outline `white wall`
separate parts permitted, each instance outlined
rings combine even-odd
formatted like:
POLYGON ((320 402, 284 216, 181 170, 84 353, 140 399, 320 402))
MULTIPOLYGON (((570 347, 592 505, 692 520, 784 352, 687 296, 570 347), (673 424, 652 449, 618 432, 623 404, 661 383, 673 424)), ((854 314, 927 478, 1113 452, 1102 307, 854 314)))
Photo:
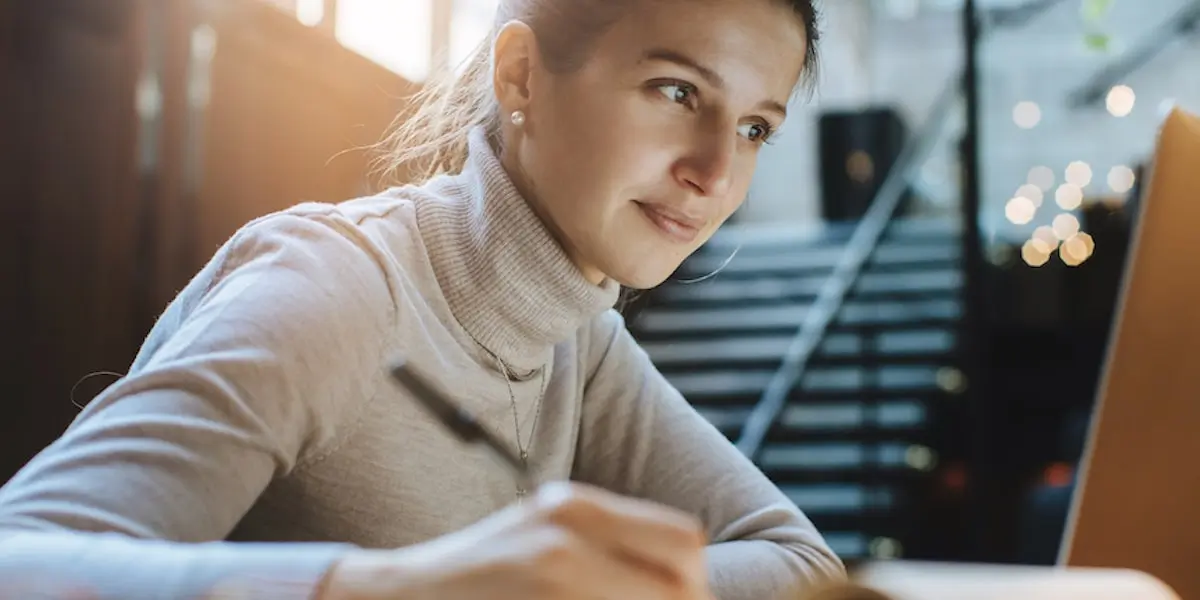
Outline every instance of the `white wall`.
POLYGON ((898 108, 912 129, 919 125, 948 78, 958 71, 962 56, 957 14, 945 11, 908 20, 883 19, 871 0, 826 0, 823 5, 820 77, 815 95, 796 97, 778 142, 763 150, 749 200, 739 215, 740 222, 808 223, 821 220, 817 124, 821 111, 854 109, 881 104, 898 108))
POLYGON ((817 151, 817 119, 820 110, 832 107, 858 106, 870 96, 872 79, 870 51, 870 14, 868 0, 831 0, 824 3, 822 32, 820 77, 813 95, 799 93, 789 107, 789 115, 775 142, 761 150, 758 167, 748 201, 738 213, 739 222, 810 223, 820 220, 819 167, 817 151))

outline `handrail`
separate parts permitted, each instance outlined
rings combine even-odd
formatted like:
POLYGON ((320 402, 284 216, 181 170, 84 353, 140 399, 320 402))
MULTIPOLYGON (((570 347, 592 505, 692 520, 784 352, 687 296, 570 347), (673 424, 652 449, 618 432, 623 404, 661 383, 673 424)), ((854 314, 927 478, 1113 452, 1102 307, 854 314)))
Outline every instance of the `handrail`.
POLYGON ((830 278, 822 287, 816 301, 798 330, 783 359, 749 416, 736 445, 745 456, 756 460, 769 429, 781 413, 791 391, 799 381, 826 330, 839 311, 847 294, 857 280, 865 263, 876 247, 895 210, 904 196, 917 165, 926 159, 939 139, 942 129, 952 114, 961 90, 961 76, 955 76, 949 81, 929 112, 929 116, 913 138, 904 148, 886 177, 868 211, 860 221, 830 278))
POLYGON ((980 24, 987 25, 990 29, 1019 27, 1023 26, 1061 4, 1065 0, 1030 0, 1023 5, 997 7, 986 11, 981 11, 985 17, 980 24))

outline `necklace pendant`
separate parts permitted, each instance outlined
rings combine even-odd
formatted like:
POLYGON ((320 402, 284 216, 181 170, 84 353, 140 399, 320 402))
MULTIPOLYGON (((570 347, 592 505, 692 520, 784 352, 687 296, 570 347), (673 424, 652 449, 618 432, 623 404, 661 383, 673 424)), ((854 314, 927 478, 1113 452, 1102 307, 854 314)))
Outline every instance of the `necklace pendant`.
POLYGON ((525 498, 528 494, 528 491, 522 487, 518 487, 516 491, 517 499, 518 504, 522 504, 524 502, 525 498))
POLYGON ((523 449, 520 453, 520 459, 523 464, 527 464, 528 460, 528 452, 524 450, 523 449))

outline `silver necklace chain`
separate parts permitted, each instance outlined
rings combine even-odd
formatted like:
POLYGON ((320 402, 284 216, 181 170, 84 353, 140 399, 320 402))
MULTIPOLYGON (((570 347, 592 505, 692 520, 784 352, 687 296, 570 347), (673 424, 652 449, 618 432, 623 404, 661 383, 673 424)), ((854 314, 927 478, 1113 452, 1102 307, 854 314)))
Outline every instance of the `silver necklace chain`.
MULTIPOLYGON (((515 391, 511 381, 516 375, 506 362, 472 336, 473 340, 498 366, 504 378, 509 395, 514 427, 515 439, 521 462, 524 467, 528 468, 528 458, 539 421, 546 389, 546 364, 540 368, 539 391, 536 403, 534 419, 526 443, 522 444, 519 411, 515 391)), ((516 491, 518 499, 522 499, 530 492, 519 484, 516 491)))
POLYGON ((515 436, 521 461, 527 466, 528 456, 538 424, 544 397, 545 387, 545 368, 541 369, 539 381, 539 394, 536 403, 535 413, 532 427, 524 444, 522 444, 519 414, 515 392, 512 386, 512 371, 506 363, 497 357, 496 359, 502 369, 509 394, 514 423, 515 436))

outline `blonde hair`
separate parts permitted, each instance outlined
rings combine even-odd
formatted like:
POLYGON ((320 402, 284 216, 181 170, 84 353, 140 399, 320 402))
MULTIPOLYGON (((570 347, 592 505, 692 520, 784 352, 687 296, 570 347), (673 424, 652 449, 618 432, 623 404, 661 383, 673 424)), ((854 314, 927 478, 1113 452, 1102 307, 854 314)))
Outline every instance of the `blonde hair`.
MULTIPOLYGON (((492 85, 491 54, 495 37, 503 25, 513 20, 521 21, 530 27, 537 38, 543 62, 551 72, 569 72, 581 65, 596 38, 638 0, 501 0, 492 30, 476 48, 459 73, 451 71, 435 76, 411 100, 412 110, 399 114, 388 134, 380 142, 376 171, 386 179, 403 179, 405 183, 419 184, 441 174, 453 174, 462 171, 467 155, 467 131, 482 125, 491 137, 499 137, 500 121, 492 85)), ((817 62, 816 51, 818 36, 816 8, 811 0, 771 0, 784 2, 793 8, 804 23, 807 42, 805 73, 809 74, 817 62)))
POLYGON ((475 126, 485 125, 491 134, 498 133, 497 111, 489 80, 491 36, 473 52, 463 72, 456 76, 452 73, 437 75, 410 99, 413 111, 399 114, 390 131, 380 143, 376 171, 386 179, 400 179, 419 184, 440 174, 460 172, 467 157, 467 142, 465 132, 475 126))

